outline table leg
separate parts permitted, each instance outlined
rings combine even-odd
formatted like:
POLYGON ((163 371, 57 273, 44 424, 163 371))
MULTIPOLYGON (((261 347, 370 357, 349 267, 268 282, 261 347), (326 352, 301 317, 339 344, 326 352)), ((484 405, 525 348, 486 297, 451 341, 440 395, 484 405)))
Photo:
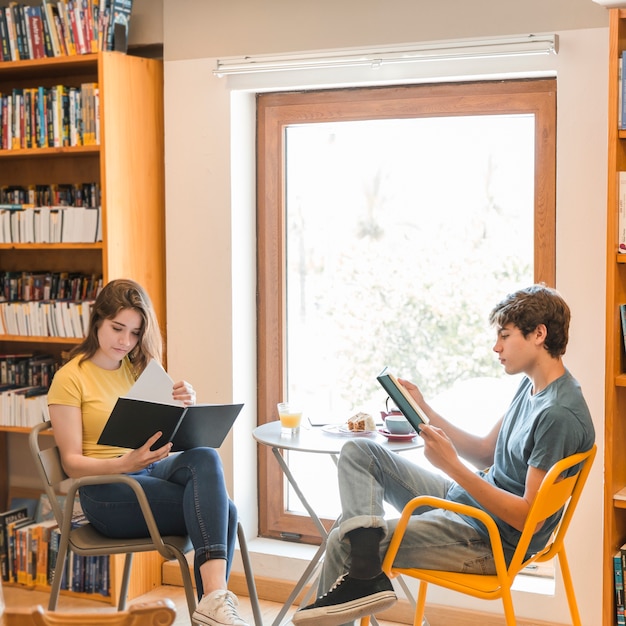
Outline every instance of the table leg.
MULTIPOLYGON (((326 547, 328 534, 319 517, 308 502, 299 487, 293 475, 278 448, 273 447, 272 450, 284 474, 319 531, 322 540, 318 549, 307 567, 293 589, 287 600, 274 620, 271 626, 279 626, 295 600, 305 586, 314 576, 322 562, 326 547)), ((337 465, 337 459, 336 455, 331 455, 333 460, 337 465)), ((337 522, 336 520, 331 529, 336 526, 337 522)))

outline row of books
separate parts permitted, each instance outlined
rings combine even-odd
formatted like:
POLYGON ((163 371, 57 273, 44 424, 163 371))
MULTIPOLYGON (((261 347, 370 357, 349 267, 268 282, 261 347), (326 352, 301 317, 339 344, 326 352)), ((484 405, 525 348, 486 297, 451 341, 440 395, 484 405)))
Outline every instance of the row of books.
POLYGON ((0 61, 12 61, 92 53, 102 50, 113 50, 115 44, 114 37, 116 28, 122 28, 126 37, 132 6, 132 0, 44 0, 39 4, 30 5, 11 1, 7 8, 0 10, 0 61))
MULTIPOLYGON (((50 585, 58 565, 57 558, 60 539, 60 532, 57 524, 52 516, 30 515, 27 507, 20 506, 0 514, 0 563, 3 582, 16 583, 30 587, 50 585)), ((109 560, 108 556, 96 557, 81 557, 69 552, 60 588, 85 593, 98 593, 105 596, 109 596, 109 560)), ((77 525, 84 523, 84 517, 78 504, 78 513, 72 518, 72 524, 77 525)))
POLYGON ((47 387, 18 387, 16 388, 10 388, 0 392, 0 425, 7 427, 17 427, 30 428, 40 423, 49 419, 47 400, 47 387))
POLYGON ((31 301, 27 302, 0 302, 0 334, 30 337, 82 338, 86 336, 88 330, 93 301, 74 302, 66 301, 31 301))
POLYGON ((101 189, 99 183, 95 182, 80 183, 36 184, 23 186, 19 185, 10 185, 0 186, 0 205, 10 205, 6 208, 31 208, 61 206, 86 207, 95 208, 101 206, 101 189))
POLYGON ((75 301, 94 300, 103 288, 103 277, 98 274, 91 274, 64 272, 0 271, 0 301, 11 302, 53 300, 66 300, 75 301))
POLYGON ((100 208, 65 206, 25 208, 21 205, 0 205, 0 243, 93 243, 102 241, 102 217, 100 208))
POLYGON ((78 87, 59 85, 49 87, 15 88, 9 93, 0 93, 0 148, 4 150, 91 145, 98 145, 100 141, 99 106, 99 92, 98 83, 87 82, 78 87))
POLYGON ((0 388, 37 387, 42 387, 47 390, 55 373, 61 364, 49 354, 22 353, 24 354, 0 354, 0 388))

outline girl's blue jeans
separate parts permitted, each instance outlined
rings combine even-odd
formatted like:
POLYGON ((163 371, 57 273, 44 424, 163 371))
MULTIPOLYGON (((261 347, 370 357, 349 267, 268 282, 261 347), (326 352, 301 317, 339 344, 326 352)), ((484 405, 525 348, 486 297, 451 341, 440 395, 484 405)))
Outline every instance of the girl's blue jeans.
MULTIPOLYGON (((198 598, 203 596, 203 587, 199 567, 209 559, 225 559, 227 563, 227 578, 230 572, 235 547, 238 518, 236 507, 227 494, 221 461, 217 451, 211 448, 196 448, 173 454, 139 472, 129 474, 140 483, 145 492, 160 532, 164 535, 189 535, 195 552, 194 569, 198 598)), ((80 501, 85 515, 98 531, 109 537, 147 537, 148 531, 141 510, 131 489, 124 484, 89 485, 80 489, 80 501)))
MULTIPOLYGON (((384 535, 380 545, 380 558, 383 559, 397 520, 385 520, 384 501, 388 502, 399 511, 415 496, 430 495, 445 498, 451 483, 447 477, 431 472, 400 455, 362 437, 345 442, 338 461, 338 476, 342 510, 340 525, 329 535, 320 584, 320 593, 328 591, 339 576, 348 571, 350 562, 350 544, 346 534, 358 527, 375 527, 383 529, 384 535)), ((410 522, 394 563, 397 567, 414 567, 486 574, 495 573, 490 545, 461 517, 456 514, 438 509, 418 509, 410 522)))

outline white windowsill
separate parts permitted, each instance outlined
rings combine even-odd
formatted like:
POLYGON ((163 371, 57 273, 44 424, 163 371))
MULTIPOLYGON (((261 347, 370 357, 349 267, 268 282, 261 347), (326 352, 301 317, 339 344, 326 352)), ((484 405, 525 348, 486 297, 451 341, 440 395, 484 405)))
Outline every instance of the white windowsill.
MULTIPOLYGON (((262 577, 296 582, 303 572, 317 550, 317 546, 292 542, 256 537, 258 538, 248 540, 248 548, 254 572, 262 572, 262 577)), ((514 591, 544 595, 554 595, 555 589, 555 580, 550 566, 542 566, 537 573, 522 574, 517 577, 513 587, 514 591)), ((233 568, 237 571, 242 571, 241 562, 238 557, 233 568)))

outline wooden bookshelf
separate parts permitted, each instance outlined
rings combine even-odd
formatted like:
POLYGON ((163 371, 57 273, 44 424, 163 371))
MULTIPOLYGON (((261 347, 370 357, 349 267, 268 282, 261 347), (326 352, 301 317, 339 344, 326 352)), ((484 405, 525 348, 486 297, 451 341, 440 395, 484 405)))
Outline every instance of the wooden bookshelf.
MULTIPOLYGON (((166 329, 165 310, 165 267, 163 65, 161 61, 130 56, 116 52, 100 52, 94 54, 0 63, 0 92, 9 92, 13 89, 61 84, 77 87, 84 82, 97 82, 99 87, 100 144, 86 146, 0 150, 0 185, 22 185, 85 182, 99 182, 102 196, 102 242, 81 244, 0 244, 0 271, 64 271, 101 274, 105 283, 115 278, 131 278, 143 285, 151 296, 162 329, 166 329)), ((50 353, 58 356, 80 341, 76 339, 0 335, 0 354, 21 351, 50 353)), ((28 429, 0 427, 0 506, 6 509, 11 481, 8 460, 10 437, 26 437, 28 429)), ((136 569, 138 584, 132 592, 133 597, 160 584, 159 566, 162 559, 149 555, 137 558, 136 569)), ((116 602, 115 579, 123 557, 114 556, 111 564, 112 602, 116 602)))
POLYGON ((607 273, 606 296, 606 363, 605 404, 604 512, 605 516, 603 546, 603 626, 612 626, 616 620, 614 589, 613 554, 626 542, 626 501, 620 496, 626 486, 626 456, 623 451, 626 440, 626 357, 624 352, 619 305, 626 302, 626 255, 618 253, 618 173, 626 169, 626 131, 618 129, 619 85, 619 60, 626 47, 626 10, 611 8, 609 34, 608 184, 607 193, 607 273))

